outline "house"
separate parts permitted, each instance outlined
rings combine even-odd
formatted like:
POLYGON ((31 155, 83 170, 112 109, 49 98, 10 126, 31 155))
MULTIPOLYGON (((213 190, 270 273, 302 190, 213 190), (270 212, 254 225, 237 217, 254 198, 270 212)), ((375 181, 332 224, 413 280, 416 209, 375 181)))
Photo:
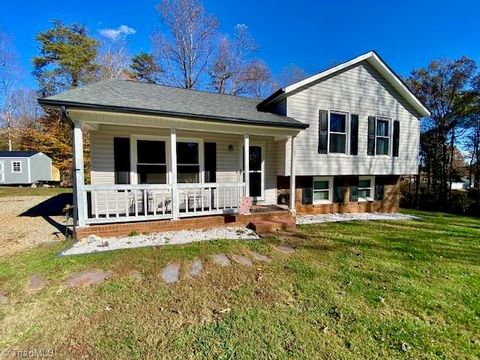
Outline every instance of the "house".
MULTIPOLYGON (((177 228, 181 225, 197 227, 232 221, 249 221, 248 215, 240 213, 243 198, 251 199, 256 206, 252 215, 273 212, 277 220, 280 216, 274 206, 279 202, 288 203, 288 211, 280 209, 291 218, 296 212, 312 213, 376 211, 399 211, 399 176, 417 173, 420 126, 419 119, 430 113, 400 79, 375 52, 369 52, 358 57, 279 90, 263 101, 248 98, 175 88, 125 80, 107 80, 38 100, 43 106, 61 109, 74 128, 75 198, 76 204, 77 234, 114 235, 134 230, 145 231, 177 228), (91 184, 84 184, 83 151, 83 133, 85 129, 90 132, 91 184)), ((273 219, 264 214, 262 219, 273 219)))
POLYGON ((58 169, 53 166, 51 158, 41 152, 35 151, 0 151, 0 185, 29 185, 39 183, 43 183, 58 182, 60 179, 58 169))

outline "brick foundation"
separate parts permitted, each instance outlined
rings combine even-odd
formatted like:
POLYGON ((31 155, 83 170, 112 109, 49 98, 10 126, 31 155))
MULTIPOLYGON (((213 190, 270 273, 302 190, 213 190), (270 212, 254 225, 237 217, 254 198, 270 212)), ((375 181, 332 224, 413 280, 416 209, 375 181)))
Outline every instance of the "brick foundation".
POLYGON ((210 216, 186 218, 175 220, 164 220, 122 223, 94 225, 76 228, 76 238, 81 239, 91 235, 96 235, 102 237, 113 237, 126 236, 133 232, 142 233, 151 233, 169 231, 189 230, 227 226, 245 226, 254 221, 264 221, 281 220, 292 221, 293 216, 287 211, 269 211, 271 212, 255 213, 248 215, 232 215, 210 216))

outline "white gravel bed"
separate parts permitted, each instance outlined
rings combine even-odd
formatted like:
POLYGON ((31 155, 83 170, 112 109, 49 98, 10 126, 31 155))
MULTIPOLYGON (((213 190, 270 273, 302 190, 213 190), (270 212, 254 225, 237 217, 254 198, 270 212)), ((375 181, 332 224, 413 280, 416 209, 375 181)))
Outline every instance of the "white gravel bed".
POLYGON ((324 223, 331 222, 351 221, 364 220, 417 220, 421 218, 415 216, 398 213, 335 213, 331 214, 305 215, 297 215, 296 220, 297 225, 305 224, 324 223))
POLYGON ((174 244, 183 244, 201 241, 205 241, 222 239, 231 240, 256 240, 261 238, 253 231, 243 227, 225 227, 223 228, 217 228, 194 230, 173 231, 115 238, 102 238, 95 236, 89 236, 86 240, 77 242, 70 248, 62 252, 61 255, 73 255, 93 253, 120 249, 167 245, 174 244))

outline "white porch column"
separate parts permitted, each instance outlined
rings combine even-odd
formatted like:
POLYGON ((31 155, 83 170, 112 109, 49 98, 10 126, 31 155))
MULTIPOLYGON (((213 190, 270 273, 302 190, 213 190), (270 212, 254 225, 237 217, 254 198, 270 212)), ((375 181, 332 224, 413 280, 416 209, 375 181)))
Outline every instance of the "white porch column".
POLYGON ((179 203, 178 199, 177 182, 177 159, 176 136, 176 128, 171 128, 170 133, 170 153, 171 173, 172 195, 172 217, 174 220, 178 219, 179 203))
POLYGON ((87 207, 86 194, 84 190, 84 170, 83 147, 83 135, 80 123, 75 121, 73 131, 73 175, 74 185, 73 190, 74 212, 74 220, 76 226, 85 226, 87 207))
POLYGON ((245 196, 247 196, 248 197, 250 192, 249 173, 249 134, 245 133, 244 134, 244 167, 245 187, 245 196))
POLYGON ((294 213, 296 212, 295 201, 295 191, 296 187, 295 170, 295 137, 291 135, 290 139, 291 145, 290 170, 290 202, 289 207, 291 212, 294 213))

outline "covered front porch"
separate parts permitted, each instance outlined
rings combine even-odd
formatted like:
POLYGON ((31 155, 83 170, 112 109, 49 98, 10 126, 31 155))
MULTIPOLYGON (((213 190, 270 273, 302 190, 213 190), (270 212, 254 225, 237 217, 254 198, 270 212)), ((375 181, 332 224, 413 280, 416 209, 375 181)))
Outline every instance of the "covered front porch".
MULTIPOLYGON (((250 213, 249 200, 256 205, 274 205, 277 201, 276 183, 278 156, 286 153, 287 139, 292 155, 289 164, 294 174, 294 138, 299 130, 271 126, 232 124, 154 116, 95 111, 83 109, 70 109, 68 115, 74 124, 74 153, 75 175, 74 179, 75 219, 77 228, 118 223, 139 223, 138 227, 140 231, 143 225, 138 222, 174 220, 212 216, 246 215, 250 213), (83 149, 83 132, 86 128, 90 133, 91 183, 85 184, 83 149)), ((295 197, 291 196, 289 210, 294 213, 295 197)))

